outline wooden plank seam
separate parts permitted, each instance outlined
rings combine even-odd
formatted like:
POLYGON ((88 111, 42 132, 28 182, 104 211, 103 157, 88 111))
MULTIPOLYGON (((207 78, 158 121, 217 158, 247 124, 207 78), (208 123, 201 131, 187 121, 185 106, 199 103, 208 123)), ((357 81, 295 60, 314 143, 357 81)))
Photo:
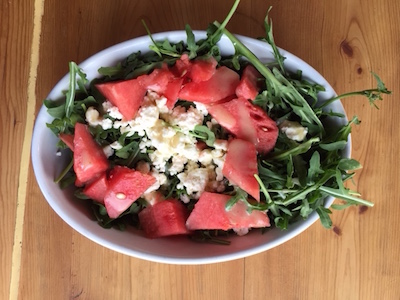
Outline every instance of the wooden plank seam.
POLYGON ((44 8, 44 0, 35 0, 34 4, 33 23, 33 31, 31 45, 29 71, 27 90, 27 97, 26 120, 21 158, 17 196, 15 223, 14 239, 12 253, 12 263, 9 293, 9 300, 17 299, 19 294, 19 286, 21 266, 21 262, 23 231, 23 226, 25 211, 25 207, 30 160, 30 151, 33 127, 35 116, 36 94, 36 83, 39 60, 40 40, 42 19, 44 8))

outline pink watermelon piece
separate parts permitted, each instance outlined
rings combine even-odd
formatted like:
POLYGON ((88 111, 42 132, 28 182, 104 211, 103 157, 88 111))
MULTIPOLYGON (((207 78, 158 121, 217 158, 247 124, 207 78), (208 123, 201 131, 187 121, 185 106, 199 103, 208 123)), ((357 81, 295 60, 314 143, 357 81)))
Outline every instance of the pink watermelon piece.
POLYGON ((111 82, 101 83, 96 85, 97 89, 102 93, 104 97, 110 101, 113 105, 118 107, 119 110, 123 116, 127 120, 132 120, 135 116, 140 106, 142 105, 147 89, 143 86, 139 78, 127 80, 111 82))
POLYGON ((228 212, 225 207, 231 196, 222 194, 208 192, 204 192, 199 199, 189 216, 186 222, 186 225, 189 230, 222 230, 267 227, 271 225, 268 216, 263 212, 254 210, 249 213, 247 209, 247 205, 242 201, 238 201, 228 212))
POLYGON ((104 196, 106 193, 108 189, 108 181, 106 173, 103 173, 101 176, 92 182, 86 185, 84 189, 83 190, 83 194, 84 194, 93 200, 94 200, 100 203, 104 204, 104 196))
POLYGON ((148 75, 143 75, 138 77, 138 79, 140 83, 146 91, 149 90, 153 91, 161 95, 163 95, 165 92, 169 83, 174 77, 174 75, 165 67, 159 69, 155 69, 148 75))
POLYGON ((150 238, 157 238, 176 235, 185 235, 190 233, 190 232, 185 225, 188 213, 187 209, 180 200, 173 199, 169 199, 158 202, 152 206, 149 206, 143 209, 139 214, 139 218, 141 226, 144 231, 146 236, 150 238))
POLYGON ((275 121, 271 119, 263 109, 242 97, 240 98, 236 98, 229 101, 214 104, 208 107, 208 111, 219 124, 238 138, 246 140, 256 145, 256 148, 259 153, 266 154, 272 150, 276 143, 279 131, 275 121))
POLYGON ((108 214, 110 218, 116 218, 136 201, 156 180, 152 175, 144 174, 138 171, 117 165, 110 172, 108 187, 104 197, 104 203, 108 214))
POLYGON ((109 164, 107 159, 100 145, 96 143, 96 142, 89 131, 88 126, 81 123, 76 123, 75 128, 73 144, 74 153, 73 160, 73 167, 77 178, 76 183, 77 186, 80 186, 86 183, 95 179, 104 172, 108 169, 109 164))
POLYGON ((182 86, 184 79, 185 78, 172 78, 166 87, 165 91, 163 95, 167 98, 167 102, 166 105, 168 109, 172 109, 177 101, 178 100, 178 96, 182 86))
POLYGON ((198 59, 191 61, 187 76, 194 82, 200 82, 209 80, 215 73, 218 62, 216 61, 214 57, 210 56, 209 58, 205 59, 198 59))
POLYGON ((233 139, 229 142, 225 162, 222 171, 223 175, 232 183, 238 186, 258 201, 260 201, 260 191, 259 184, 253 175, 258 174, 257 159, 257 152, 254 144, 248 141, 240 139, 233 139))
POLYGON ((210 79, 206 81, 196 82, 190 82, 184 85, 180 91, 179 98, 183 100, 200 102, 206 104, 211 104, 228 97, 234 95, 236 88, 240 81, 239 76, 236 72, 224 66, 218 68, 210 79))
POLYGON ((240 82, 235 91, 238 98, 242 97, 246 99, 253 100, 255 99, 258 94, 260 85, 259 83, 259 79, 262 78, 261 74, 256 70, 254 66, 250 65, 249 65, 244 68, 240 81, 240 82))

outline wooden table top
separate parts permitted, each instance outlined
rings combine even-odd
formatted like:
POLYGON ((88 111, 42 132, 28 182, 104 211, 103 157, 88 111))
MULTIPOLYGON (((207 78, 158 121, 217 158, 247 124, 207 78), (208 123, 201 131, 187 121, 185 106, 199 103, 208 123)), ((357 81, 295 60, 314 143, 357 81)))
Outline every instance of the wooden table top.
POLYGON ((400 204, 399 131, 400 106, 397 102, 399 93, 400 5, 399 0, 317 0, 299 1, 295 0, 243 1, 228 26, 231 32, 257 38, 264 35, 263 21, 267 10, 271 4, 276 43, 309 63, 329 81, 338 94, 374 87, 375 83, 370 71, 378 73, 393 94, 378 103, 380 110, 372 109, 367 101, 359 97, 343 100, 349 118, 357 114, 363 123, 353 129, 352 156, 364 165, 354 181, 363 197, 374 202, 376 206, 366 210, 355 207, 332 213, 334 230, 325 230, 318 222, 299 236, 272 250, 246 258, 224 263, 196 266, 180 266, 160 264, 128 257, 99 246, 74 231, 55 214, 42 196, 34 176, 30 159, 30 146, 34 121, 43 100, 54 85, 68 70, 68 61, 81 61, 102 49, 119 42, 146 34, 140 20, 145 20, 152 32, 183 29, 187 22, 194 29, 205 29, 212 20, 222 21, 234 1, 194 0, 137 1, 117 0, 58 1, 54 0, 10 1, 2 0, 0 6, 0 81, 1 101, 6 105, 0 110, 1 164, 0 187, 0 246, 0 299, 330 299, 400 299, 400 204))

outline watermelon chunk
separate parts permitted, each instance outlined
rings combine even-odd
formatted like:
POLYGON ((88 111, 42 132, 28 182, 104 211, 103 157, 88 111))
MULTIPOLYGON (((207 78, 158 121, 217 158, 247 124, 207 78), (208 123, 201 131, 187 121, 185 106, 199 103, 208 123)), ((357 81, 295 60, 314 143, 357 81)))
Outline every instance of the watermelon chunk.
POLYGON ((116 218, 136 201, 156 180, 153 176, 125 167, 119 166, 115 166, 110 172, 108 188, 104 198, 104 203, 108 214, 110 218, 116 218))
POLYGON ((204 192, 199 199, 189 216, 186 222, 186 227, 190 230, 224 230, 235 229, 258 228, 270 226, 269 218, 264 212, 253 210, 250 214, 247 210, 247 205, 242 201, 238 201, 228 212, 225 207, 231 196, 222 194, 208 192, 204 192))
POLYGON ((214 104, 208 107, 208 111, 219 124, 238 138, 246 140, 255 144, 258 152, 262 154, 265 154, 271 151, 275 145, 279 132, 275 121, 270 118, 262 108, 241 97, 242 98, 237 98, 221 103, 214 104))
POLYGON ((178 96, 181 89, 184 78, 172 78, 169 82, 163 94, 167 99, 167 101, 166 105, 168 109, 172 109, 177 101, 178 100, 178 96))
POLYGON ((278 126, 274 120, 272 120, 262 108, 246 100, 245 103, 253 124, 256 131, 257 139, 256 146, 258 153, 265 154, 269 152, 274 148, 279 132, 278 126))
POLYGON ((221 173, 232 183, 238 186, 258 201, 260 200, 260 191, 259 184, 253 175, 258 174, 257 159, 257 154, 255 146, 253 143, 239 139, 232 139, 228 145, 225 162, 221 173))
POLYGON ((75 135, 71 134, 60 133, 59 136, 60 140, 64 142, 71 151, 74 151, 74 143, 73 145, 74 136, 75 135))
POLYGON ((187 74, 190 68, 191 62, 190 64, 190 60, 188 54, 185 53, 181 55, 181 56, 175 63, 175 65, 170 68, 174 75, 179 78, 181 77, 185 77, 187 74))
POLYGON ((138 80, 145 90, 150 90, 162 95, 164 94, 170 81, 174 78, 174 76, 171 71, 170 71, 165 67, 159 69, 155 69, 148 75, 143 75, 138 77, 138 80))
POLYGON ((236 72, 224 66, 218 68, 210 79, 206 81, 196 82, 190 82, 184 85, 180 91, 179 98, 184 100, 191 101, 195 101, 200 102, 206 104, 211 104, 235 94, 236 88, 240 81, 239 76, 236 72))
POLYGON ((182 235, 191 233, 186 227, 186 221, 188 214, 187 208, 178 200, 174 199, 169 199, 158 202, 152 206, 149 206, 143 209, 139 214, 139 218, 141 226, 148 238, 157 238, 175 235, 182 235))
POLYGON ((208 107, 208 111, 217 122, 223 127, 235 135, 235 137, 249 141, 255 144, 257 143, 257 133, 252 121, 247 107, 245 102, 248 101, 243 98, 236 98, 229 101, 213 105, 208 107))
POLYGON ((216 69, 218 63, 213 56, 208 57, 210 58, 204 59, 198 59, 191 61, 188 72, 187 76, 194 82, 200 82, 209 80, 215 73, 216 69))
POLYGON ((123 116, 126 120, 132 120, 135 116, 140 106, 142 105, 147 89, 142 85, 141 80, 137 79, 130 79, 121 81, 109 82, 97 84, 96 87, 103 95, 107 99, 115 106, 117 106, 119 110, 123 116))
POLYGON ((108 189, 108 181, 106 173, 104 172, 101 176, 92 182, 88 184, 87 184, 83 190, 83 194, 84 194, 93 200, 94 200, 100 203, 104 204, 104 197, 108 189))
POLYGON ((260 86, 260 84, 259 79, 263 77, 262 76, 255 68, 255 67, 251 65, 247 65, 244 69, 241 77, 240 82, 235 91, 238 98, 242 97, 246 99, 253 100, 255 99, 258 94, 260 86))
POLYGON ((95 179, 104 172, 108 169, 109 165, 108 161, 105 155, 101 146, 96 143, 89 131, 87 125, 76 123, 75 128, 73 148, 74 148, 73 167, 76 174, 77 180, 77 184, 84 184, 95 179))

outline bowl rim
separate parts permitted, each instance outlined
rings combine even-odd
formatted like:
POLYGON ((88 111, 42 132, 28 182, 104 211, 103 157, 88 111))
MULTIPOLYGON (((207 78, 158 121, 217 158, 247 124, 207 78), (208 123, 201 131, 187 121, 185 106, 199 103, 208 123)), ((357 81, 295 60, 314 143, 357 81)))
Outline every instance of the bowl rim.
MULTIPOLYGON (((35 119, 31 147, 31 156, 33 168, 36 180, 43 195, 50 206, 60 218, 76 231, 94 242, 107 248, 126 255, 149 261, 161 263, 184 265, 194 265, 216 263, 234 260, 254 255, 268 250, 278 246, 288 241, 303 232, 319 219, 318 213, 314 211, 306 220, 294 223, 284 236, 279 238, 248 249, 236 251, 232 253, 203 257, 172 257, 147 253, 140 251, 117 245, 111 242, 100 235, 96 235, 80 224, 73 221, 67 213, 63 211, 54 199, 49 191, 46 180, 43 175, 44 170, 38 158, 40 154, 39 148, 34 145, 39 139, 39 132, 44 125, 38 122, 43 119, 40 117, 47 113, 46 108, 42 105, 35 119)), ((108 56, 112 57, 113 52, 123 49, 131 49, 131 53, 136 52, 134 45, 146 43, 148 47, 151 41, 148 35, 130 39, 116 44, 106 48, 98 52, 79 63, 79 67, 83 69, 92 68, 95 64, 96 70, 101 66, 108 66, 101 63, 104 58, 108 56)), ((306 66, 308 72, 303 74, 318 78, 323 81, 318 83, 323 85, 334 97, 336 94, 329 82, 317 71, 310 65, 295 55, 283 49, 279 48, 280 53, 286 58, 286 62, 295 62, 300 65, 306 66)), ((173 37, 185 40, 186 34, 185 30, 176 30, 174 31, 168 31, 152 34, 153 39, 156 40, 173 37)), ((46 99, 55 99, 55 97, 68 83, 69 77, 67 72, 57 83, 49 93, 46 99)), ((235 34, 236 37, 248 46, 253 44, 257 47, 265 47, 271 52, 271 47, 266 43, 250 37, 235 34)), ((349 136, 348 142, 343 155, 350 158, 351 146, 351 136, 349 136)), ((193 30, 196 39, 205 37, 206 32, 201 30, 193 30)), ((325 206, 328 207, 333 203, 334 197, 327 197, 325 206)), ((223 34, 220 44, 230 40, 223 34)), ((338 99, 338 105, 345 115, 344 107, 338 99)), ((110 59, 109 65, 112 65, 124 58, 118 57, 113 64, 110 59)), ((88 79, 91 80, 96 77, 88 74, 88 79)), ((344 121, 348 121, 346 116, 344 121)), ((247 237, 237 237, 242 239, 247 237)))

